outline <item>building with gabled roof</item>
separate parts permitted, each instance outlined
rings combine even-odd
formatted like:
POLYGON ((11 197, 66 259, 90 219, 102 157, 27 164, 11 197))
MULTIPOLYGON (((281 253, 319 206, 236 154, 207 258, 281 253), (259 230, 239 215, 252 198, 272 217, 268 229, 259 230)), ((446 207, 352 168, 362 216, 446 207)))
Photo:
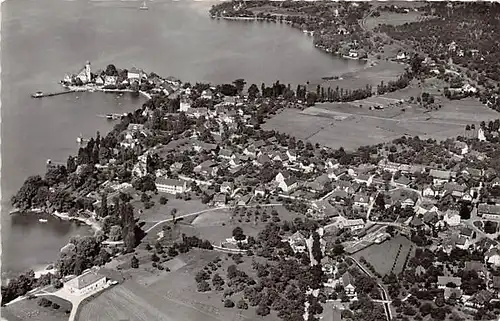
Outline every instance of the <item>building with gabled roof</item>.
POLYGON ((64 283, 64 288, 70 293, 74 295, 81 296, 96 290, 104 288, 106 284, 106 277, 99 274, 97 269, 92 269, 64 283))

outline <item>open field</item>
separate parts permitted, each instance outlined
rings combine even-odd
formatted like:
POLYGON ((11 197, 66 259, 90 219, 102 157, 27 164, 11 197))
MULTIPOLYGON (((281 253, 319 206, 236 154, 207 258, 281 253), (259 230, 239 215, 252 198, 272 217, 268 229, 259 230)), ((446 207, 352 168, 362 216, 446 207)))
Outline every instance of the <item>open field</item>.
MULTIPOLYGON (((164 264, 166 267, 169 263, 178 267, 153 278, 146 284, 142 283, 136 274, 147 274, 140 269, 130 271, 133 278, 104 292, 93 300, 81 307, 79 320, 98 320, 109 321, 113 320, 148 321, 163 320, 167 321, 188 320, 220 321, 227 320, 249 320, 258 319, 252 308, 246 311, 241 311, 235 308, 224 308, 221 299, 222 293, 209 292, 203 293, 197 292, 194 278, 197 272, 210 262, 222 254, 214 251, 192 250, 191 252, 183 254, 164 264)), ((229 259, 223 259, 223 264, 218 272, 223 276, 227 266, 233 260, 229 259)), ((275 320, 271 315, 267 320, 275 320)))
POLYGON ((134 203, 134 207, 141 209, 143 209, 143 213, 139 215, 139 221, 145 223, 143 229, 145 230, 154 225, 154 223, 167 219, 172 218, 171 213, 172 209, 177 209, 177 217, 187 214, 197 212, 209 208, 206 204, 202 204, 199 200, 195 200, 185 201, 181 199, 177 199, 171 195, 159 193, 158 195, 153 195, 152 200, 156 204, 151 208, 146 210, 140 201, 134 203), (168 198, 168 203, 162 206, 159 202, 160 196, 164 196, 168 198))
POLYGON ((372 30, 380 25, 385 24, 398 26, 396 25, 402 25, 406 23, 410 23, 419 21, 426 18, 419 12, 411 11, 406 14, 402 14, 387 12, 380 12, 380 16, 378 17, 371 16, 365 20, 365 26, 368 30, 372 30))
MULTIPOLYGON (((402 248, 397 260, 394 271, 396 275, 402 271, 403 265, 412 243, 406 237, 399 235, 383 243, 379 244, 375 244, 360 251, 352 255, 354 257, 359 261, 361 257, 363 257, 374 266, 376 271, 382 275, 388 274, 390 272, 397 255, 400 244, 402 248)), ((410 257, 414 255, 413 252, 410 257)))
POLYGON ((334 148, 343 147, 348 150, 353 150, 364 145, 371 145, 389 141, 404 135, 415 136, 422 138, 431 138, 439 140, 464 134, 465 125, 500 118, 500 114, 488 108, 473 98, 469 98, 457 101, 450 101, 440 97, 435 98, 443 108, 431 111, 423 109, 414 104, 404 103, 397 106, 393 104, 399 100, 419 95, 420 89, 413 86, 403 90, 381 96, 376 96, 350 103, 319 103, 302 111, 294 109, 285 109, 266 122, 264 126, 268 130, 272 129, 290 134, 300 139, 322 144, 334 148), (384 110, 370 110, 369 107, 376 105, 384 105, 384 110))
POLYGON ((59 298, 51 296, 43 296, 46 298, 60 305, 60 309, 54 309, 51 307, 40 307, 37 303, 39 298, 31 300, 23 300, 2 308, 1 313, 3 317, 10 321, 26 320, 35 321, 67 321, 70 314, 66 314, 66 310, 71 310, 71 303, 59 298))
POLYGON ((257 209, 255 208, 247 208, 241 215, 240 212, 233 214, 233 210, 228 209, 213 211, 201 214, 194 219, 191 224, 196 230, 200 238, 210 240, 213 244, 217 244, 227 238, 231 238, 233 229, 238 226, 241 227, 246 235, 256 237, 259 231, 263 229, 266 224, 271 221, 271 212, 273 208, 277 210, 280 221, 286 220, 290 221, 299 216, 298 214, 290 212, 282 206, 257 209), (266 222, 262 222, 261 217, 264 212, 268 214, 269 218, 266 222), (261 213, 256 216, 256 212, 261 213))

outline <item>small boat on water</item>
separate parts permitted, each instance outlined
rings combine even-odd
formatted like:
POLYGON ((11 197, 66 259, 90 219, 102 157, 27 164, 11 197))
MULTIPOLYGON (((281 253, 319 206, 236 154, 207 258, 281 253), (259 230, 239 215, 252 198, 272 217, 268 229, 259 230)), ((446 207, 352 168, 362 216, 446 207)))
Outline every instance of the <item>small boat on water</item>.
POLYGON ((139 9, 142 10, 148 10, 149 9, 146 4, 146 1, 144 1, 143 4, 139 9))
POLYGON ((32 98, 42 98, 44 94, 42 93, 44 92, 38 91, 30 96, 32 96, 32 98))
POLYGON ((48 220, 46 219, 39 219, 39 222, 44 223, 48 222, 48 220))
POLYGON ((114 118, 112 114, 107 114, 106 117, 108 120, 113 120, 114 118))

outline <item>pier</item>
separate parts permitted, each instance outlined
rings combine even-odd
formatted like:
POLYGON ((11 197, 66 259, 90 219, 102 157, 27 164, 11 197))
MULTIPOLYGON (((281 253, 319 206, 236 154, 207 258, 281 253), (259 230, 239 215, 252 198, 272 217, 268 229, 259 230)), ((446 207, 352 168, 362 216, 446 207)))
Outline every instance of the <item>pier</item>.
POLYGON ((109 120, 119 120, 127 116, 129 114, 125 113, 121 114, 115 113, 112 113, 108 114, 104 114, 106 115, 99 114, 96 116, 103 118, 105 118, 109 120))
POLYGON ((55 92, 51 92, 47 93, 39 92, 32 94, 32 98, 39 98, 55 96, 71 93, 78 92, 86 91, 84 90, 78 90, 74 89, 72 90, 68 90, 55 92))

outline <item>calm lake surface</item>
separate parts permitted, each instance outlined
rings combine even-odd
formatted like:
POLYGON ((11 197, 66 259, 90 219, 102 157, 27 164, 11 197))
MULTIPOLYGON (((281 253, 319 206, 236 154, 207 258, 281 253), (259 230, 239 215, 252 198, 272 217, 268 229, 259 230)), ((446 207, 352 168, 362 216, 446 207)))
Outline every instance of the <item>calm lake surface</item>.
POLYGON ((63 161, 77 149, 76 138, 80 133, 85 136, 94 135, 99 130, 103 136, 111 127, 111 123, 95 115, 111 112, 126 112, 138 108, 144 100, 126 95, 119 97, 113 94, 85 93, 57 96, 37 100, 30 98, 30 93, 40 90, 47 92, 61 89, 57 83, 67 72, 76 72, 87 60, 91 61, 93 69, 103 69, 112 62, 118 67, 129 68, 134 66, 166 76, 171 75, 190 82, 203 81, 215 83, 229 82, 242 77, 250 84, 270 83, 278 80, 282 83, 300 84, 326 76, 357 70, 362 67, 359 62, 339 59, 321 52, 313 47, 311 37, 284 24, 214 20, 208 18, 208 10, 213 2, 157 0, 149 2, 147 11, 137 10, 143 1, 35 0, 9 0, 1 4, 2 22, 2 50, 1 54, 2 72, 1 141, 2 169, 1 177, 2 207, 1 231, 2 239, 2 276, 7 277, 15 273, 46 265, 57 258, 59 249, 66 244, 71 235, 91 233, 88 228, 50 218, 48 223, 39 223, 39 216, 9 216, 10 199, 28 175, 43 174, 46 160, 63 161))

